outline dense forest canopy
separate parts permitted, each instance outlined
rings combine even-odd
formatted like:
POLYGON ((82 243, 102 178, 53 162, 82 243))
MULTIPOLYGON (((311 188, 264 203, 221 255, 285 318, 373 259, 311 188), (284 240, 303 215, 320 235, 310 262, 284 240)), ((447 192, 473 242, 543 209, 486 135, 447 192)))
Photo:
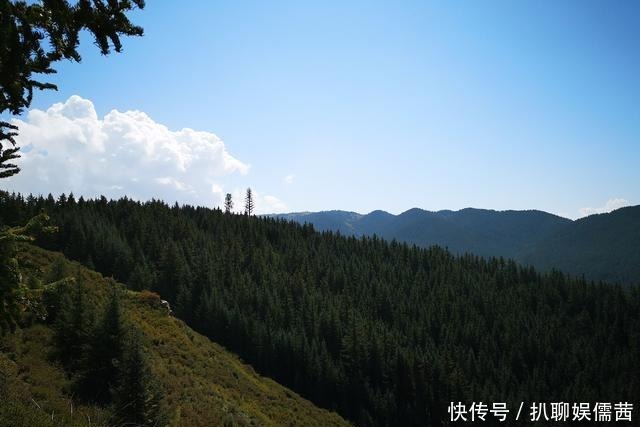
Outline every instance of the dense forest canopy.
POLYGON ((0 217, 4 225, 19 224, 44 209, 61 231, 38 241, 43 247, 55 250, 126 283, 133 289, 152 289, 171 302, 177 315, 192 327, 238 353, 247 362, 320 405, 335 410, 359 425, 441 425, 446 419, 449 402, 560 402, 634 401, 640 394, 640 295, 638 289, 585 281, 554 271, 545 275, 502 258, 483 259, 472 255, 455 256, 439 247, 420 248, 372 237, 357 238, 316 232, 313 227, 189 206, 170 206, 158 201, 143 203, 127 200, 84 200, 69 196, 38 198, 3 193, 0 202, 0 217))

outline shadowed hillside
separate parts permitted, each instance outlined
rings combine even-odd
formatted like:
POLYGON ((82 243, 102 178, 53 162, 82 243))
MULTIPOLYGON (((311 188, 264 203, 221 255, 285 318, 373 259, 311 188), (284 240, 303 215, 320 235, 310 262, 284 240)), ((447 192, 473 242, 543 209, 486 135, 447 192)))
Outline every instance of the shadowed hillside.
POLYGON ((584 274, 587 278, 630 284, 640 284, 640 206, 633 206, 619 209, 607 214, 592 215, 578 220, 548 235, 530 248, 521 252, 519 259, 543 269, 558 268, 569 273, 579 275, 584 274))

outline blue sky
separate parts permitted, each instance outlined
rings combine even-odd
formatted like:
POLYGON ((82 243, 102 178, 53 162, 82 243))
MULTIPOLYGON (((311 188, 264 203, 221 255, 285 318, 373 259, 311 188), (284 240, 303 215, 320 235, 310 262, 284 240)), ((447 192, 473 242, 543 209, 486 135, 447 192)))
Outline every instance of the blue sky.
MULTIPOLYGON (((187 128, 214 133, 223 141, 226 152, 248 169, 238 167, 206 179, 219 192, 235 192, 250 185, 266 198, 261 209, 290 211, 340 209, 368 212, 378 208, 398 213, 415 206, 431 210, 471 207, 499 209, 540 209, 575 218, 601 207, 640 204, 640 3, 632 1, 343 2, 339 1, 305 2, 175 2, 152 0, 131 18, 145 28, 145 37, 125 40, 123 54, 102 57, 85 37, 82 64, 62 63, 54 79, 60 91, 37 93, 32 108, 44 110, 75 95, 92 102, 99 120, 112 110, 138 110, 173 131, 187 128)), ((25 166, 22 181, 14 180, 16 189, 38 191, 43 189, 27 182, 29 170, 25 166)), ((202 204, 217 205, 217 195, 198 194, 202 204)), ((187 182, 165 197, 180 199, 187 182)), ((201 166, 181 179, 198 181, 201 166)), ((111 186, 127 194, 127 182, 111 186)), ((133 179, 138 190, 145 185, 138 175, 133 179)), ((78 174, 78 180, 98 179, 78 174)), ((35 126, 30 138, 38 138, 35 126)))

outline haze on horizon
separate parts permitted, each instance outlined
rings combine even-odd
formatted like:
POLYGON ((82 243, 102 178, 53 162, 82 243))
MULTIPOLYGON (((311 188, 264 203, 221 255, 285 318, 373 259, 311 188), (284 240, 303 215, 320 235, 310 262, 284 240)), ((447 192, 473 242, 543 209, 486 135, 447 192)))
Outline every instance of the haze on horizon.
POLYGON ((636 25, 640 10, 638 2, 491 2, 487 3, 357 2, 280 2, 270 4, 202 2, 185 7, 177 2, 151 2, 132 18, 146 29, 143 38, 125 40, 124 54, 101 57, 88 39, 81 44, 82 64, 61 63, 52 79, 60 91, 35 93, 32 111, 14 120, 22 127, 18 141, 23 148, 22 173, 4 182, 4 188, 27 193, 125 196, 218 207, 228 191, 241 206, 244 188, 251 186, 256 192, 258 213, 339 209, 364 213, 379 209, 396 214, 413 207, 434 211, 470 207, 503 210, 537 209, 573 218, 640 203, 640 126, 640 28, 636 25))

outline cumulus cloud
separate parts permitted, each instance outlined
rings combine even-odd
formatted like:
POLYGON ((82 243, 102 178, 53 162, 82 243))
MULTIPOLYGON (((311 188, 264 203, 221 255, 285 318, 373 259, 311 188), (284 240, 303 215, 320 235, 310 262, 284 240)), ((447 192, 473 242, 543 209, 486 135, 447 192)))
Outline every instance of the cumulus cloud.
POLYGON ((294 175, 288 175, 284 177, 284 182, 287 184, 292 184, 294 181, 294 175))
POLYGON ((22 157, 19 162, 23 172, 5 181, 10 190, 39 194, 58 194, 72 192, 78 196, 92 197, 103 195, 113 198, 125 195, 142 200, 158 198, 168 201, 210 206, 222 204, 223 192, 219 179, 234 174, 247 174, 250 166, 230 154, 223 141, 213 133, 186 128, 174 131, 155 121, 142 111, 111 111, 100 119, 91 101, 75 95, 63 103, 56 103, 45 111, 35 109, 30 111, 24 120, 14 119, 13 124, 19 126, 18 144, 22 147, 22 157))
POLYGON ((581 218, 582 217, 590 215, 603 213, 607 213, 612 211, 629 205, 630 203, 626 199, 620 198, 612 198, 607 201, 604 206, 598 207, 586 207, 579 210, 581 218))

